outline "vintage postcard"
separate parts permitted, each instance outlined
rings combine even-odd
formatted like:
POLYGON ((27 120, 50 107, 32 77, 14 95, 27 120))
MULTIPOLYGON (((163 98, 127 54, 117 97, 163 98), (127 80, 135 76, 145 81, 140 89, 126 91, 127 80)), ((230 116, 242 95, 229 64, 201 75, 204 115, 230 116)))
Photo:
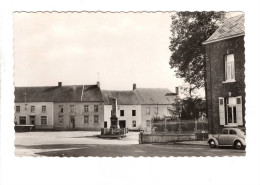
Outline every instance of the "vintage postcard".
POLYGON ((14 118, 15 140, 15 154, 18 158, 22 156, 73 157, 120 157, 205 156, 245 156, 246 141, 245 106, 245 46, 244 41, 245 31, 244 22, 245 16, 243 12, 176 12, 126 12, 122 13, 116 12, 14 12, 14 57, 15 113, 14 118))

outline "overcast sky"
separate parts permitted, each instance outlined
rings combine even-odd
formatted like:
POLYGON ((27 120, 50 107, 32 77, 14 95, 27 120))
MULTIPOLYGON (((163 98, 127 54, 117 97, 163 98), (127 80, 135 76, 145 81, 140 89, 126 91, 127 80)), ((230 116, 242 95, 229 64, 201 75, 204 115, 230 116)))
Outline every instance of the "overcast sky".
POLYGON ((102 90, 103 89, 128 90, 132 89, 132 84, 136 83, 137 87, 168 88, 174 91, 174 87, 182 84, 182 80, 178 79, 174 77, 174 70, 169 67, 169 59, 171 54, 169 49, 171 32, 170 34, 171 16, 173 13, 72 13, 56 13, 14 13, 14 57, 15 61, 14 74, 15 86, 37 86, 56 85, 60 80, 65 85, 90 84, 95 84, 98 80, 98 75, 102 90))
POLYGON ((131 89, 133 83, 137 83, 137 87, 162 87, 174 89, 174 86, 181 83, 174 78, 174 73, 169 64, 170 52, 168 48, 169 44, 171 17, 171 13, 14 13, 14 37, 15 77, 15 86, 34 86, 57 85, 57 81, 62 81, 64 85, 83 84, 95 84, 98 80, 98 72, 102 89, 120 89, 124 90, 131 89))

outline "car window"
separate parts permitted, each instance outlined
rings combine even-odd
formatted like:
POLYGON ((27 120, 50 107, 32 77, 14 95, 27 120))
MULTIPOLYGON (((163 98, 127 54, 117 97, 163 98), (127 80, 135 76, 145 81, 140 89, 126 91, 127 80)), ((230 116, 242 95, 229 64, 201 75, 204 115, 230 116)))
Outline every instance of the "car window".
POLYGON ((238 133, 234 130, 230 130, 230 134, 235 135, 238 133))
POLYGON ((228 134, 228 130, 227 129, 223 129, 222 132, 222 134, 228 134))

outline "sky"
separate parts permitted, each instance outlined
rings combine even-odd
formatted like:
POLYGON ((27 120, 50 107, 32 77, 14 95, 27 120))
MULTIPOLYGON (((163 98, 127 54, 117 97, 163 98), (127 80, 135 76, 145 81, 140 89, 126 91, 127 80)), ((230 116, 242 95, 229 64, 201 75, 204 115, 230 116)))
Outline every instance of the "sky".
POLYGON ((181 82, 175 78, 173 69, 170 69, 169 60, 171 54, 168 48, 170 43, 170 35, 171 13, 88 13, 14 13, 14 61, 15 59, 14 74, 15 86, 37 86, 56 85, 60 81, 65 85, 90 84, 95 84, 99 79, 102 89, 128 90, 132 89, 132 84, 136 83, 137 87, 166 88, 172 89, 181 82))
POLYGON ((174 13, 165 12, 149 13, 97 13, 91 12, 72 13, 39 12, 37 13, 14 13, 14 59, 15 63, 14 70, 14 82, 15 86, 54 86, 61 82, 65 85, 83 85, 94 84, 98 81, 100 81, 102 89, 117 90, 131 90, 134 82, 140 88, 168 88, 174 92, 176 86, 182 85, 183 80, 175 77, 174 70, 170 68, 169 61, 171 53, 169 49, 171 32, 170 33, 171 17, 174 13))

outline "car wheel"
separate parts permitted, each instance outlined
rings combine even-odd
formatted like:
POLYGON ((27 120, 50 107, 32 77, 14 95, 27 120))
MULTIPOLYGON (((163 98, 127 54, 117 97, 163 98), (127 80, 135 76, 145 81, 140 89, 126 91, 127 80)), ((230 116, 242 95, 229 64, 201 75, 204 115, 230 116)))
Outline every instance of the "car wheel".
POLYGON ((237 150, 243 149, 243 145, 242 144, 240 141, 236 141, 234 145, 235 149, 239 149, 237 150))
POLYGON ((216 144, 214 140, 210 140, 209 142, 209 146, 212 148, 215 148, 216 146, 216 144))

